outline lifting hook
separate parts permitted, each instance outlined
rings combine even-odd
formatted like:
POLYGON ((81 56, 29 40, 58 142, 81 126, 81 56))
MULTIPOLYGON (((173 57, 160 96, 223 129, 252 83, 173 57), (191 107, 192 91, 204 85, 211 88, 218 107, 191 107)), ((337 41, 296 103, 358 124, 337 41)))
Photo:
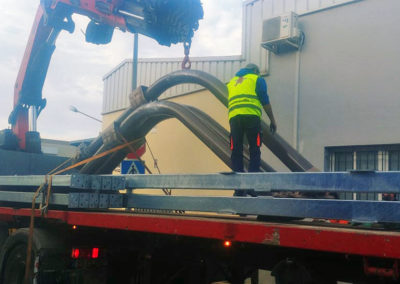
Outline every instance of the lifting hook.
POLYGON ((184 54, 185 56, 182 62, 182 66, 181 64, 182 70, 190 70, 191 68, 191 62, 189 56, 191 45, 191 41, 188 41, 183 43, 184 47, 184 54))

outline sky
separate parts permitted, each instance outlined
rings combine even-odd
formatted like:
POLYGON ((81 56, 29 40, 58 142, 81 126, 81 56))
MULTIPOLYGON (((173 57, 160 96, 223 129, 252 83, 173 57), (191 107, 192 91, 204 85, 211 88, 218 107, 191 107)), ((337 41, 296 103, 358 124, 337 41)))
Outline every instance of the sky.
MULTIPOLYGON (((74 34, 63 31, 58 38, 43 90, 43 97, 47 99, 47 105, 38 118, 37 125, 42 138, 66 140, 70 141, 97 136, 101 130, 101 124, 78 113, 71 112, 68 106, 73 105, 83 112, 101 119, 103 84, 102 77, 124 60, 132 57, 133 49, 133 35, 116 30, 110 44, 100 46, 86 43, 82 31, 86 29, 88 19, 82 16, 73 15, 76 26, 74 34)), ((39 0, 1 0, 2 8, 0 12, 1 23, 0 30, 0 129, 8 128, 8 117, 13 105, 14 86, 23 55, 39 2, 39 0)), ((242 19, 242 0, 202 0, 204 11, 204 19, 200 21, 200 26, 193 39, 191 51, 191 56, 216 56, 241 55, 242 19)), ((146 58, 183 57, 183 45, 178 45, 170 47, 162 47, 154 40, 140 35, 139 40, 139 58, 146 58)))

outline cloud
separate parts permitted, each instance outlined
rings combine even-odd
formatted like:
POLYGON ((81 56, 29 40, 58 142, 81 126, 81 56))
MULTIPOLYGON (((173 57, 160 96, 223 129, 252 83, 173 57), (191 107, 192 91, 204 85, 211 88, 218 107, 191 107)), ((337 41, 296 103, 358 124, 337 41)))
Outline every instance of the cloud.
MULTIPOLYGON (((198 30, 194 36, 191 51, 191 56, 216 56, 237 55, 241 55, 242 23, 242 0, 203 0, 204 19, 200 21, 200 25, 198 30)), ((155 40, 141 36, 140 41, 139 56, 148 58, 173 57, 183 57, 183 48, 181 44, 172 46, 171 48, 159 46, 155 40)))
MULTIPOLYGON (((86 43, 81 30, 85 30, 88 20, 82 16, 74 15, 73 19, 76 23, 76 29, 73 35, 63 31, 56 42, 57 47, 52 59, 43 90, 43 95, 48 101, 47 107, 43 111, 38 120, 38 128, 42 137, 47 138, 71 140, 97 136, 100 130, 100 123, 68 110, 69 105, 75 105, 78 109, 100 119, 102 106, 103 76, 125 59, 132 57, 133 35, 116 30, 111 43, 105 46, 100 46, 86 43)), ((39 1, 26 1, 2 0, 0 35, 0 130, 8 126, 8 115, 12 109, 13 95, 14 86, 39 1)), ((195 36, 192 45, 191 56, 239 55, 241 52, 242 0, 203 0, 205 15, 195 36)), ((165 57, 183 57, 183 49, 181 45, 176 45, 169 48, 161 46, 154 40, 140 35, 139 48, 139 56, 156 58, 165 57)))
POLYGON ((193 54, 203 54, 215 56, 220 55, 237 55, 241 54, 242 22, 242 12, 241 14, 242 1, 238 0, 224 1, 204 0, 203 5, 205 12, 204 20, 200 24, 199 30, 195 35, 193 45, 193 54))

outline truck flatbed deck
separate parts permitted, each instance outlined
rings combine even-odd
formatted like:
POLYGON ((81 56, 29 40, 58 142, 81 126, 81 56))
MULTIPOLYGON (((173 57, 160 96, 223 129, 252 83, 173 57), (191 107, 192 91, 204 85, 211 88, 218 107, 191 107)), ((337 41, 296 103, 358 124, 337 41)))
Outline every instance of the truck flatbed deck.
POLYGON ((311 278, 316 283, 334 283, 338 281, 399 281, 400 239, 400 203, 395 201, 323 199, 323 192, 339 193, 348 192, 400 193, 400 173, 356 172, 344 173, 262 173, 246 174, 230 173, 190 175, 69 175, 48 177, 42 176, 0 176, 0 234, 7 235, 10 229, 16 232, 5 241, 0 259, 0 266, 7 275, 13 275, 7 267, 15 258, 12 243, 17 242, 21 245, 28 244, 32 237, 33 254, 45 266, 38 274, 39 279, 57 277, 67 277, 60 283, 87 283, 73 277, 85 277, 87 271, 101 271, 88 278, 89 283, 95 279, 97 283, 110 283, 107 277, 115 277, 115 270, 125 265, 124 274, 119 274, 119 283, 126 283, 139 276, 137 284, 168 283, 210 283, 223 280, 237 284, 250 277, 256 282, 255 275, 258 270, 271 270, 278 282, 287 275, 296 276, 300 268, 302 281, 311 278), (161 189, 184 190, 206 190, 205 196, 169 195, 139 194, 136 189, 161 189), (100 259, 91 259, 89 267, 82 267, 82 250, 87 257, 89 248, 102 251, 100 259), (242 197, 228 196, 233 190, 251 192, 256 196, 242 197), (301 198, 274 197, 275 192, 282 193, 299 192, 301 198), (35 191, 38 193, 34 211, 30 208, 35 191), (49 260, 53 254, 63 260, 61 264, 49 260), (208 195, 207 190, 219 190, 221 196, 208 195), (133 258, 136 262, 137 268, 130 267, 133 258), (26 228, 34 223, 31 233, 26 228), (49 276, 48 264, 53 274, 49 276), (153 273, 146 272, 150 267, 153 273))
MULTIPOLYGON (((71 226, 86 227, 143 232, 181 236, 214 239, 223 241, 240 242, 301 249, 385 258, 400 258, 400 231, 386 230, 379 229, 375 230, 356 228, 350 226, 326 225, 321 225, 316 222, 305 222, 307 224, 258 221, 254 218, 218 216, 182 215, 164 215, 111 212, 81 212, 57 210, 49 210, 45 218, 56 221, 60 221, 71 226)), ((4 222, 10 221, 17 217, 28 217, 32 214, 30 209, 19 209, 0 207, 0 219, 4 222)), ((41 219, 41 211, 35 210, 36 217, 41 219)))

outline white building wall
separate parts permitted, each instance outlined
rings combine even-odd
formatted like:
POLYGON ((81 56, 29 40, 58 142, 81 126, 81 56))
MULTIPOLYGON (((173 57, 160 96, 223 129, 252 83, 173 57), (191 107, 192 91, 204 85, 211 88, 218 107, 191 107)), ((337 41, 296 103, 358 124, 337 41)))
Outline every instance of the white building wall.
POLYGON ((400 105, 400 81, 394 78, 400 73, 400 55, 397 50, 400 43, 400 30, 398 24, 398 16, 394 11, 400 10, 400 0, 363 0, 332 9, 325 9, 317 13, 307 13, 300 16, 299 25, 305 34, 305 42, 301 51, 278 55, 270 54, 270 70, 267 80, 275 113, 278 121, 279 133, 316 167, 324 170, 324 152, 326 146, 372 145, 379 144, 396 144, 400 142, 400 136, 397 127, 400 116, 398 109, 400 105))
MULTIPOLYGON (((262 20, 290 11, 294 11, 300 14, 308 13, 329 7, 336 6, 355 1, 345 0, 252 0, 243 2, 243 28, 242 55, 223 57, 214 57, 192 58, 192 69, 201 70, 210 73, 226 83, 234 74, 237 70, 248 62, 253 62, 259 64, 262 72, 267 75, 269 65, 268 60, 269 56, 267 51, 260 47, 261 40, 262 24, 262 20)), ((129 101, 128 97, 131 90, 132 80, 132 61, 127 59, 103 77, 104 84, 103 105, 103 114, 125 109, 129 105, 129 101)), ((149 86, 159 78, 171 72, 181 69, 182 58, 159 58, 155 59, 139 59, 138 66, 138 85, 142 85, 149 86)), ((193 85, 181 85, 167 91, 161 98, 167 98, 193 92, 200 88, 193 85)))
POLYGON ((327 9, 337 7, 342 5, 360 1, 363 0, 249 0, 244 2, 243 7, 243 27, 242 54, 244 61, 258 63, 263 74, 268 74, 269 70, 269 52, 260 47, 262 32, 262 26, 263 20, 292 11, 301 16, 304 15, 321 11, 327 9))

